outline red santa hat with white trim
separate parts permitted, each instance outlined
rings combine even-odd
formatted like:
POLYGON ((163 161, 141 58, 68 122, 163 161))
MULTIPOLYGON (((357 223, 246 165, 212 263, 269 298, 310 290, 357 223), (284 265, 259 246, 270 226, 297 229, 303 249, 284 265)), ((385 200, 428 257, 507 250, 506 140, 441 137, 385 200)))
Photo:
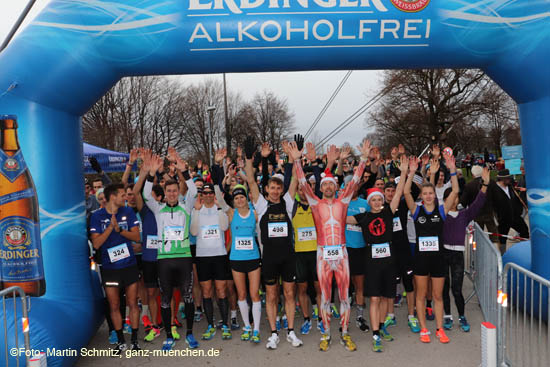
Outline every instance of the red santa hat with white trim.
POLYGON ((371 198, 372 198, 375 196, 379 196, 383 199, 384 199, 384 195, 381 189, 377 188, 371 188, 367 190, 367 202, 369 202, 371 198))

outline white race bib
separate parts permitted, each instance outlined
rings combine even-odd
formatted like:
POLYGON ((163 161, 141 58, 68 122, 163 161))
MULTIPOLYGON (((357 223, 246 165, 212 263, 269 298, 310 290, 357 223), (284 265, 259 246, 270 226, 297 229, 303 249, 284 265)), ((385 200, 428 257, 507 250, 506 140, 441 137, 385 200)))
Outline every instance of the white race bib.
POLYGON ((420 237, 419 240, 419 251, 421 252, 434 251, 439 251, 439 241, 437 236, 431 236, 429 237, 420 237))
POLYGON ((323 259, 329 261, 335 260, 339 260, 343 259, 343 249, 342 245, 334 245, 330 246, 324 246, 323 249, 323 259))
POLYGON ((203 240, 220 239, 220 229, 218 225, 212 225, 208 226, 202 226, 201 229, 201 237, 203 240))
POLYGON ((111 263, 114 263, 130 256, 130 253, 126 243, 124 243, 117 246, 108 249, 108 253, 109 257, 111 263))
POLYGON ((254 242, 252 237, 236 237, 235 240, 235 249, 238 250, 253 250, 253 246, 254 242))
POLYGON ((397 232, 402 230, 402 225, 400 219, 400 217, 394 217, 393 220, 393 232, 397 232))
POLYGON ((288 226, 287 222, 275 222, 273 223, 268 223, 268 237, 272 238, 283 237, 287 237, 288 235, 288 226))
POLYGON ((355 232, 360 232, 361 234, 362 230, 361 227, 359 225, 347 224, 346 227, 347 230, 355 232))
POLYGON ((390 257, 391 253, 389 243, 382 243, 380 244, 372 244, 372 258, 374 259, 390 257))
POLYGON ((162 240, 160 240, 159 241, 158 236, 149 235, 147 238, 146 248, 149 249, 156 249, 160 248, 160 247, 162 240))
POLYGON ((317 239, 316 235, 316 231, 315 227, 306 227, 302 228, 297 228, 298 234, 298 241, 301 242, 305 241, 316 240, 317 239))
POLYGON ((177 241, 181 241, 184 240, 184 232, 185 227, 183 226, 166 226, 164 230, 164 239, 169 241, 173 240, 177 241))

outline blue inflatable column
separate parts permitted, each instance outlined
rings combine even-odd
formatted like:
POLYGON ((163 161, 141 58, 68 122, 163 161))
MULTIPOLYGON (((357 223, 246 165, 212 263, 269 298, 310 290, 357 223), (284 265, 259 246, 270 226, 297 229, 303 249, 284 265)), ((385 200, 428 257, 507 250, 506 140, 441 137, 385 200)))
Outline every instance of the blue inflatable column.
POLYGON ((524 103, 519 105, 523 151, 525 163, 527 186, 527 194, 529 206, 529 215, 531 242, 531 270, 535 273, 550 280, 550 267, 548 263, 550 256, 550 157, 549 149, 550 140, 550 97, 546 96, 531 102, 524 103))
MULTIPOLYGON (((5 96, 0 102, 0 110, 4 113, 12 113, 18 115, 19 127, 18 135, 22 151, 36 186, 40 208, 40 218, 43 258, 46 283, 46 293, 43 297, 31 299, 29 316, 31 349, 44 351, 48 348, 77 349, 88 343, 102 320, 102 296, 97 277, 94 272, 90 270, 89 249, 86 232, 83 175, 83 151, 80 117, 43 106, 30 101, 9 96, 5 96)), ((48 357, 48 366, 71 366, 77 358, 52 357, 48 357)), ((22 336, 19 341, 20 347, 23 341, 22 336)))

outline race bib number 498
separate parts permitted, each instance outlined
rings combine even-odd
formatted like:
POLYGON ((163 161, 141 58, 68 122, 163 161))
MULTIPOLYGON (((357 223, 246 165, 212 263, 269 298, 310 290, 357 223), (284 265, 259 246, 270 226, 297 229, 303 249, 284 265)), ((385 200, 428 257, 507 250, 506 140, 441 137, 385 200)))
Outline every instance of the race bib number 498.
POLYGON ((288 224, 285 222, 276 222, 274 223, 268 223, 268 237, 273 238, 283 237, 287 237, 288 235, 288 224))

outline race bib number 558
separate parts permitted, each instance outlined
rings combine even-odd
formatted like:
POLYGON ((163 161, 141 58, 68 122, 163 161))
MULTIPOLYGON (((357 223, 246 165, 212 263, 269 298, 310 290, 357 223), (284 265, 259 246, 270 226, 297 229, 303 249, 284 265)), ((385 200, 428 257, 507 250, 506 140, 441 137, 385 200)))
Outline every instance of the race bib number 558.
POLYGON ((340 245, 334 245, 332 246, 327 246, 323 247, 323 258, 328 261, 339 260, 343 259, 343 247, 340 245))

